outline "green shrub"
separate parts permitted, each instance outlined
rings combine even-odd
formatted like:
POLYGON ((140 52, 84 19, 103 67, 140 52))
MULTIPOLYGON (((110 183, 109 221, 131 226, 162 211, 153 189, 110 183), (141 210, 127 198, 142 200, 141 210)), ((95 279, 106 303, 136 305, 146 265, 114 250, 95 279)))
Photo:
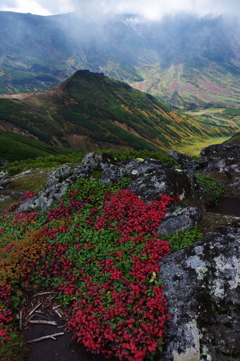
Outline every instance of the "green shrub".
POLYGON ((106 149, 102 149, 104 150, 97 150, 93 153, 98 154, 102 152, 104 152, 110 155, 118 161, 125 161, 134 159, 139 158, 145 159, 150 158, 155 159, 160 161, 164 164, 177 164, 176 162, 170 155, 163 151, 156 152, 147 150, 145 149, 137 151, 138 150, 121 149, 123 150, 106 149))
POLYGON ((222 195, 224 191, 224 190, 220 183, 210 176, 197 173, 195 175, 198 182, 201 186, 203 189, 203 200, 206 206, 209 207, 217 204, 222 195))
POLYGON ((66 155, 60 154, 56 155, 52 155, 44 157, 38 157, 35 159, 30 159, 17 161, 6 164, 4 168, 8 173, 10 177, 11 176, 15 175, 24 171, 31 168, 46 168, 55 167, 62 164, 68 163, 81 162, 82 158, 82 154, 78 153, 74 153, 66 155))
POLYGON ((171 252, 177 251, 190 246, 195 242, 204 236, 204 234, 196 227, 192 229, 187 231, 181 231, 164 237, 170 244, 171 252))
POLYGON ((10 338, 6 343, 0 344, 0 360, 3 361, 17 361, 15 360, 21 361, 25 361, 29 360, 28 355, 28 348, 22 336, 19 335, 15 333, 11 332, 11 334, 10 338))

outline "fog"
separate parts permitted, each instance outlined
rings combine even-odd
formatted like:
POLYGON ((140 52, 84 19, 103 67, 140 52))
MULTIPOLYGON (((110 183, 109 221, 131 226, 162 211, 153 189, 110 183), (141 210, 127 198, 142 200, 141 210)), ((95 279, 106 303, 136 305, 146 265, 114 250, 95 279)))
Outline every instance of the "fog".
POLYGON ((175 15, 179 13, 192 14, 200 16, 210 15, 214 16, 225 15, 236 16, 236 14, 240 14, 240 0, 164 0, 119 0, 117 3, 116 0, 38 0, 1 0, 0 10, 46 15, 60 14, 70 12, 78 12, 83 15, 89 17, 95 17, 99 18, 107 15, 123 13, 132 13, 148 19, 156 20, 161 18, 166 15, 175 15))

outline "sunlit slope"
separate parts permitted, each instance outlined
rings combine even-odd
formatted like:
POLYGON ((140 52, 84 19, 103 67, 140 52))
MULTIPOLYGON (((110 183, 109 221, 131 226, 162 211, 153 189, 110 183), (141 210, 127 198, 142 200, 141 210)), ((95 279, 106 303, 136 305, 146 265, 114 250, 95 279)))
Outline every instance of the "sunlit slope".
POLYGON ((166 103, 160 101, 148 94, 139 91, 122 82, 112 80, 104 75, 87 71, 78 71, 70 78, 58 86, 41 92, 10 95, 1 95, 0 100, 0 125, 3 130, 14 131, 27 136, 31 136, 48 144, 85 151, 93 150, 99 148, 118 148, 127 147, 135 149, 147 149, 151 150, 170 149, 176 144, 195 138, 211 137, 212 134, 220 136, 229 134, 229 130, 225 126, 209 125, 200 124, 195 118, 172 110, 166 103))
POLYGON ((139 90, 147 92, 155 96, 164 99, 169 102, 172 106, 184 109, 195 109, 201 107, 210 107, 217 106, 221 107, 226 106, 240 106, 240 74, 228 73, 219 66, 217 67, 210 63, 202 70, 188 64, 174 64, 166 69, 162 69, 156 66, 149 69, 149 67, 145 70, 141 69, 140 73, 144 79, 143 81, 133 82, 130 84, 134 87, 139 90))

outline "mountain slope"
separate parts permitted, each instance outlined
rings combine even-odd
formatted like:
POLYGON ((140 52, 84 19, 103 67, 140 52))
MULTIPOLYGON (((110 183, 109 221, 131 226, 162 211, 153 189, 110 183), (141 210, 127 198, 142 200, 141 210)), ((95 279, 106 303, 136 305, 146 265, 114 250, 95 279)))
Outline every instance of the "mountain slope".
POLYGON ((176 107, 192 108, 196 105, 201 107, 212 105, 239 106, 240 58, 240 28, 238 23, 228 22, 222 18, 198 18, 191 16, 168 17, 158 21, 144 21, 131 15, 120 15, 100 21, 83 18, 78 14, 68 14, 44 17, 28 14, 22 14, 6 12, 0 12, 0 93, 11 93, 41 90, 55 85, 66 79, 77 70, 86 68, 94 72, 103 72, 109 77, 126 82, 139 89, 171 102, 176 107))
POLYGON ((148 94, 139 91, 122 82, 112 80, 102 74, 85 71, 77 71, 72 77, 56 87, 41 92, 9 95, 1 95, 0 100, 0 126, 2 130, 14 131, 47 143, 67 148, 77 149, 83 151, 88 151, 100 148, 118 148, 127 147, 135 149, 146 149, 150 150, 169 149, 175 144, 195 138, 203 139, 203 137, 229 135, 228 125, 204 124, 192 117, 174 111, 165 103, 160 101, 148 94))
POLYGON ((28 159, 29 158, 31 159, 39 157, 43 157, 51 155, 66 155, 74 152, 72 151, 74 150, 61 148, 41 142, 32 138, 23 135, 1 130, 0 131, 0 163, 2 160, 6 160, 10 162, 18 160, 28 159))
POLYGON ((157 49, 160 64, 156 64, 155 68, 149 69, 141 70, 141 74, 144 80, 134 85, 138 89, 150 92, 154 95, 162 96, 176 106, 194 107, 194 105, 201 106, 208 106, 214 104, 218 106, 228 105, 232 103, 238 106, 240 105, 239 98, 240 65, 239 61, 240 53, 240 31, 239 24, 232 22, 231 24, 222 18, 203 18, 197 19, 191 16, 184 16, 180 17, 171 17, 165 18, 162 22, 153 24, 146 29, 141 24, 138 30, 147 37, 153 48, 157 49))

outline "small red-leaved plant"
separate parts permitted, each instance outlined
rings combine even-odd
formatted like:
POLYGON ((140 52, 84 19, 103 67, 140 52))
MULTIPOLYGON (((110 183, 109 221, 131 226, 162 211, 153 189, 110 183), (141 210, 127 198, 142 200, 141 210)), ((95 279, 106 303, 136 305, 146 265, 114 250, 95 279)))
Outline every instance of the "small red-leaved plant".
MULTIPOLYGON (((156 351, 161 349, 165 325, 168 318, 166 301, 162 293, 163 287, 159 280, 159 260, 170 251, 169 242, 160 239, 156 231, 165 213, 167 206, 176 199, 175 197, 163 196, 147 205, 130 191, 120 189, 125 185, 104 185, 95 181, 81 180, 70 189, 67 197, 55 208, 43 214, 32 213, 12 214, 13 208, 6 213, 0 226, 0 231, 3 238, 2 247, 2 266, 7 265, 8 269, 2 273, 1 283, 8 281, 12 286, 5 289, 12 294, 0 294, 2 303, 14 296, 14 289, 31 291, 31 285, 41 288, 44 286, 54 288, 59 291, 61 301, 72 308, 72 318, 69 324, 77 341, 83 343, 87 349, 94 353, 102 353, 108 357, 114 356, 122 360, 141 361, 146 357, 153 356, 156 351), (22 242, 23 246, 16 245, 16 237, 22 242), (13 265, 17 265, 18 271, 16 275, 13 271, 13 265), (22 257, 21 262, 17 262, 17 257, 22 257), (32 257, 23 256, 26 252, 32 257), (38 243, 42 245, 39 250, 38 243)), ((4 306, 2 313, 0 307, 0 342, 8 338, 7 330, 12 316, 4 306)))

